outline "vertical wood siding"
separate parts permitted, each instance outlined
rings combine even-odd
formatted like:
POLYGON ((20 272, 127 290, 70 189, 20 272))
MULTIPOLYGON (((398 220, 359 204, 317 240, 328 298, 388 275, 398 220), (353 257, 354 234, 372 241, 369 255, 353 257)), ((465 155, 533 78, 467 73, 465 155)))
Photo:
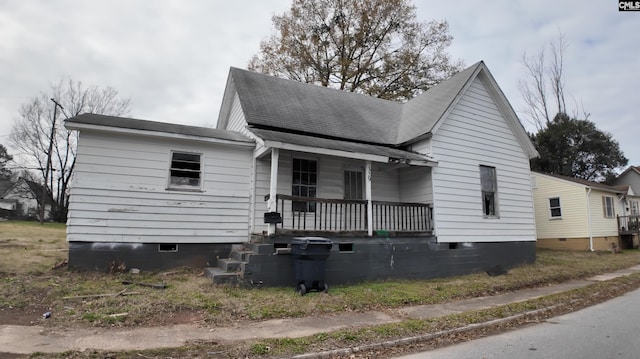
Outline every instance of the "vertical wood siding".
POLYGON ((249 198, 252 147, 213 144, 184 140, 175 140, 119 134, 115 135, 102 132, 82 131, 80 135, 76 167, 71 190, 68 225, 68 241, 113 242, 215 243, 248 241, 249 198), (167 190, 171 150, 202 153, 202 192, 167 190))
POLYGON ((511 241, 534 241, 536 237, 530 177, 529 160, 495 103, 480 80, 476 79, 431 139, 431 146, 434 157, 440 162, 432 171, 435 229, 439 242, 488 242, 511 241), (497 211, 500 218, 484 218, 481 199, 479 165, 492 166, 496 168, 497 178, 497 211))

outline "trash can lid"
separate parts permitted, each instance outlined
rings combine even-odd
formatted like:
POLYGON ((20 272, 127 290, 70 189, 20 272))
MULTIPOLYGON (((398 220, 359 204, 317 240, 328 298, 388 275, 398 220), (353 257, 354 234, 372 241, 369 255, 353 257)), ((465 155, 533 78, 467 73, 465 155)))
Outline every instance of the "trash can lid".
POLYGON ((311 237, 294 237, 291 242, 291 243, 296 244, 306 243, 307 244, 332 244, 332 242, 330 239, 322 237, 315 237, 309 236, 311 237))

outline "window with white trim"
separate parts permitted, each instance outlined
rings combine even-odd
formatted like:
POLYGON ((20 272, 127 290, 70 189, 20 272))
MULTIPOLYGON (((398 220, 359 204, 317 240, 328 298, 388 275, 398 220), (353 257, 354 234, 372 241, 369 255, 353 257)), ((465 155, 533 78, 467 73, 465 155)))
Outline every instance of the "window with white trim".
POLYGON ((480 169, 481 191, 482 197, 483 215, 486 217, 493 217, 497 216, 497 188, 496 169, 495 167, 480 165, 480 169))
MULTIPOLYGON (((316 198, 317 188, 317 161, 313 160, 301 159, 294 158, 293 161, 292 186, 292 196, 306 197, 311 198, 316 198)), ((299 212, 315 212, 316 205, 315 202, 309 201, 292 201, 292 210, 299 212)))
POLYGON ((172 152, 171 157, 169 185, 169 189, 188 190, 200 190, 202 181, 201 172, 201 154, 196 153, 178 152, 172 152))
POLYGON ((560 200, 560 197, 551 197, 553 198, 549 198, 549 202, 550 218, 561 218, 562 216, 560 200))
POLYGON ((349 200, 362 200, 364 197, 363 191, 364 176, 362 171, 344 170, 344 199, 349 200))
POLYGON ((604 217, 607 218, 614 218, 615 216, 614 202, 614 198, 610 196, 603 196, 603 203, 604 217))
POLYGON ((631 215, 636 216, 640 214, 638 203, 638 201, 636 200, 632 200, 630 201, 631 207, 631 215))

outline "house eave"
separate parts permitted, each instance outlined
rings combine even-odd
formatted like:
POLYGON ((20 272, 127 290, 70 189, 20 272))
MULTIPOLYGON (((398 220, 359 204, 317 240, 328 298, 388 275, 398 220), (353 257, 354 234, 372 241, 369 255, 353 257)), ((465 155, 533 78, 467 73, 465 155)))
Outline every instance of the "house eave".
POLYGON ((255 147, 255 143, 252 141, 237 141, 212 137, 196 136, 181 134, 166 132, 134 129, 105 126, 66 121, 65 123, 65 127, 70 130, 88 130, 127 134, 161 138, 178 139, 211 143, 225 144, 238 146, 251 147, 255 147))
MULTIPOLYGON (((408 165, 421 166, 428 166, 432 167, 437 165, 437 161, 433 160, 418 160, 412 159, 394 158, 386 156, 357 152, 346 151, 309 146, 288 143, 270 140, 264 140, 264 146, 268 148, 276 148, 286 150, 324 155, 362 160, 381 163, 390 163, 395 164, 400 163, 408 165)), ((262 156, 266 155, 267 151, 263 151, 259 154, 262 156)))

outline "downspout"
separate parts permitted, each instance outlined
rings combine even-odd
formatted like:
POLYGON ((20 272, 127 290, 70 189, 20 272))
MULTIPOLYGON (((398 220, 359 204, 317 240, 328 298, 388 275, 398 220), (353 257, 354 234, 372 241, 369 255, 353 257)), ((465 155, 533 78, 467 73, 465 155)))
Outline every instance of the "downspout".
POLYGON ((590 199, 591 187, 588 187, 587 193, 586 194, 587 214, 588 223, 589 241, 590 251, 593 252, 594 250, 593 244, 592 227, 591 218, 590 203, 590 199))

